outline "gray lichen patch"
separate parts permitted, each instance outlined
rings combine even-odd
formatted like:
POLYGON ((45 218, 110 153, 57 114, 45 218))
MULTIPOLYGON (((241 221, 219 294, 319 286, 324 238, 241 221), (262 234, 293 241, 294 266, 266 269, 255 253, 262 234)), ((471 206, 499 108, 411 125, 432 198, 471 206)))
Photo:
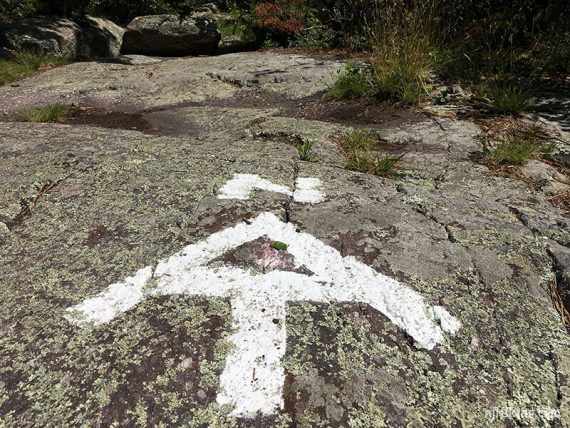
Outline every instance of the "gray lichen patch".
POLYGON ((141 425, 159 423, 180 424, 193 418, 194 409, 199 406, 206 406, 215 400, 218 374, 223 367, 227 350, 223 343, 231 319, 229 305, 222 301, 211 300, 207 302, 179 297, 151 300, 140 305, 126 317, 121 317, 108 325, 92 329, 79 330, 49 314, 58 311, 58 302, 48 302, 35 306, 34 316, 23 311, 11 314, 18 320, 5 330, 2 340, 4 349, 9 350, 3 365, 4 398, 1 407, 4 422, 10 425, 43 426, 47 424, 78 425, 87 419, 106 426, 119 421, 124 424, 141 425), (14 338, 18 338, 18 346, 14 347, 14 338), (45 412, 43 406, 49 406, 50 412, 45 412))

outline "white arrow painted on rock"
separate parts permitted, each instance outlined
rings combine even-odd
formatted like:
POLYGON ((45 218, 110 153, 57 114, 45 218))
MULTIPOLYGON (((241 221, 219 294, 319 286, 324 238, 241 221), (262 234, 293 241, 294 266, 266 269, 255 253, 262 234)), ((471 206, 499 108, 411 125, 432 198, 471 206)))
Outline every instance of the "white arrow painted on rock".
POLYGON ((322 185, 321 181, 317 178, 302 177, 297 179, 295 183, 295 190, 293 191, 286 186, 276 184, 255 174, 234 174, 234 177, 218 190, 218 198, 223 199, 234 199, 245 200, 250 198, 252 192, 256 189, 279 193, 291 196, 296 202, 305 203, 318 203, 323 201, 325 197, 324 193, 321 191, 322 185))
POLYGON ((121 283, 113 284, 103 293, 67 310, 66 319, 79 325, 106 323, 150 296, 181 294, 227 298, 231 300, 234 333, 229 338, 235 346, 227 357, 225 367, 220 378, 221 390, 217 397, 218 404, 232 404, 234 416, 253 417, 259 412, 265 415, 273 414, 283 407, 282 393, 285 376, 282 361, 286 348, 286 301, 341 302, 359 302, 369 304, 411 335, 423 348, 431 349, 443 340, 445 331, 454 335, 461 324, 441 306, 430 307, 420 294, 352 257, 343 257, 338 251, 306 233, 297 232, 293 224, 281 222, 273 213, 263 213, 249 224, 243 223, 213 234, 203 241, 188 246, 169 258, 159 262, 154 271, 151 267, 145 267, 121 283), (313 272, 311 276, 294 272, 274 271, 261 275, 234 267, 209 267, 208 263, 230 250, 262 237, 287 243, 296 267, 304 267, 313 272), (152 278, 153 287, 147 286, 152 278))

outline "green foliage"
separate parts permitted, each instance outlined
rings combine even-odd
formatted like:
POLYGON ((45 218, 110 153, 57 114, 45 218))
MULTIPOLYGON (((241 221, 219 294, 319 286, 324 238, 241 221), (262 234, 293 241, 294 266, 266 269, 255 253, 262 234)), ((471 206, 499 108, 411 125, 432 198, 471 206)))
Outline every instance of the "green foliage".
POLYGON ((287 250, 288 246, 288 245, 282 242, 278 241, 272 241, 270 245, 273 248, 277 250, 283 251, 287 250))
POLYGON ((329 89, 328 93, 331 99, 338 100, 353 97, 360 97, 370 95, 373 89, 373 82, 372 75, 367 71, 358 66, 358 64, 352 61, 346 64, 345 69, 340 72, 333 84, 329 89))
POLYGON ((403 102, 404 104, 415 105, 419 103, 426 94, 426 81, 429 69, 425 64, 415 58, 407 58, 403 56, 398 56, 392 60, 384 62, 377 62, 375 65, 376 78, 375 85, 378 94, 388 98, 393 98, 403 102))
POLYGON ((12 58, 0 60, 0 86, 29 76, 35 73, 42 68, 47 68, 59 66, 67 64, 67 60, 49 55, 30 53, 32 52, 20 52, 12 55, 12 58))
MULTIPOLYGON (((426 74, 432 71, 442 71, 447 77, 457 77, 478 82, 481 76, 509 76, 521 74, 539 75, 544 72, 568 72, 570 68, 570 9, 567 0, 510 0, 503 2, 487 0, 223 0, 217 3, 237 17, 242 28, 234 28, 233 32, 248 32, 247 38, 271 46, 290 46, 306 48, 323 48, 340 47, 352 50, 373 50, 379 59, 376 66, 379 79, 379 90, 384 96, 395 97, 411 104, 417 103, 425 94, 426 74)), ((85 13, 107 17, 120 23, 126 23, 136 16, 148 14, 169 13, 185 14, 209 0, 0 0, 0 20, 13 20, 34 14, 78 15, 85 13)), ((225 33, 231 28, 221 28, 225 33)))
POLYGON ((35 12, 38 8, 38 0, 0 0, 0 19, 10 20, 22 18, 31 14, 35 12))
POLYGON ((307 17, 306 27, 303 32, 291 41, 291 46, 295 47, 311 49, 327 49, 335 46, 335 33, 329 28, 321 23, 318 18, 315 17, 311 9, 307 17))
POLYGON ((570 29, 564 32, 560 31, 551 31, 538 37, 532 53, 528 56, 533 69, 546 72, 551 72, 570 73, 570 29))
POLYGON ((397 164, 401 161, 404 156, 404 154, 397 156, 391 156, 387 154, 382 155, 384 156, 378 155, 375 160, 372 171, 372 174, 385 177, 394 175, 397 164))
POLYGON ((342 139, 342 146, 346 149, 351 152, 371 149, 375 145, 376 141, 373 136, 369 133, 365 131, 359 130, 355 130, 346 135, 342 139))
POLYGON ((18 117, 25 122, 54 122, 58 121, 61 116, 65 113, 66 109, 65 105, 59 103, 55 103, 57 104, 52 104, 41 107, 32 107, 23 109, 17 112, 18 117))
POLYGON ((494 149, 490 150, 488 154, 488 158, 493 161, 506 164, 519 165, 536 157, 539 152, 536 145, 531 142, 519 138, 515 138, 504 142, 494 149))
POLYGON ((90 0, 87 6, 82 9, 94 14, 99 14, 119 22, 127 23, 133 18, 137 16, 152 14, 173 13, 178 13, 182 15, 188 14, 191 10, 208 2, 200 0, 141 0, 137 1, 131 0, 90 0))
POLYGON ((531 97, 528 87, 512 80, 507 82, 495 82, 480 84, 475 90, 475 95, 496 113, 517 115, 523 112, 529 105, 531 97))
POLYGON ((207 2, 206 0, 80 0, 0 0, 0 19, 9 20, 16 19, 35 14, 43 14, 64 16, 79 15, 84 13, 105 16, 118 22, 126 23, 136 16, 149 14, 172 13, 187 14, 193 9, 207 2))
POLYGON ((256 35, 252 28, 244 21, 237 18, 234 20, 229 20, 219 23, 219 30, 222 36, 222 37, 235 36, 245 43, 252 43, 256 41, 256 35))
POLYGON ((298 152, 300 161, 309 161, 313 158, 312 150, 314 143, 314 141, 310 140, 307 139, 300 142, 296 145, 298 152))
POLYGON ((381 153, 377 149, 380 142, 370 134, 364 131, 356 130, 344 136, 340 141, 340 146, 346 160, 347 168, 356 171, 386 177, 395 175, 398 164, 405 155, 393 156, 381 153))

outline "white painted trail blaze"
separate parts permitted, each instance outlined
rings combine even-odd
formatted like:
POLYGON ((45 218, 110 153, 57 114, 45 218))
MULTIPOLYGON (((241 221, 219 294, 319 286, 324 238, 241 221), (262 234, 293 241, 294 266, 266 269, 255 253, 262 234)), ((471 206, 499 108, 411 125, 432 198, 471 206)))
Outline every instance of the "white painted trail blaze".
POLYGON ((303 203, 318 203, 323 202, 325 198, 325 194, 321 191, 322 185, 321 181, 317 178, 303 177, 299 177, 296 181, 293 197, 296 202, 303 203))
POLYGON ((218 198, 223 199, 231 199, 246 200, 250 198, 252 192, 256 189, 279 193, 291 196, 296 202, 305 203, 318 203, 323 201, 325 197, 324 193, 320 190, 322 186, 322 182, 317 178, 297 178, 295 185, 295 190, 293 191, 286 186, 276 184, 255 174, 234 174, 234 177, 225 183, 218 191, 218 198))
POLYGON ((263 213, 249 224, 243 223, 216 233, 201 242, 187 246, 181 251, 158 263, 153 275, 150 267, 139 270, 136 275, 119 284, 114 284, 101 294, 67 310, 66 319, 79 325, 106 323, 119 313, 126 311, 148 296, 179 294, 230 298, 232 307, 234 333, 228 338, 235 346, 228 356, 220 380, 221 391, 216 400, 221 404, 234 405, 233 415, 245 417, 254 416, 257 412, 273 414, 283 407, 282 391, 285 373, 281 363, 286 349, 285 310, 287 301, 344 302, 360 302, 369 304, 411 335, 423 347, 431 349, 444 339, 444 331, 454 335, 461 323, 440 306, 431 307, 418 293, 395 280, 380 273, 351 257, 343 257, 338 251, 306 233, 296 232, 294 224, 282 222, 272 213, 263 213), (304 266, 313 272, 312 276, 286 271, 274 271, 257 276, 239 268, 226 266, 217 268, 206 266, 208 262, 222 255, 227 251, 264 236, 269 239, 286 243, 297 267, 304 266), (153 287, 144 287, 152 277, 153 287))

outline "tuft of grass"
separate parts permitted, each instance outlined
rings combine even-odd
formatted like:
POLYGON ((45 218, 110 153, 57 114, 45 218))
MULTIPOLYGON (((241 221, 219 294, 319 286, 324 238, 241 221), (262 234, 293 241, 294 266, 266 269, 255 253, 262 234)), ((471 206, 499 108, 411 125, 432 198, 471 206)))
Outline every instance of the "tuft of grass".
POLYGON ((376 47, 374 64, 375 82, 375 92, 382 97, 396 99, 407 105, 417 105, 428 93, 427 89, 429 77, 433 67, 433 60, 430 54, 430 47, 426 42, 409 38, 398 46, 381 45, 376 47))
POLYGON ((56 57, 51 55, 39 54, 31 52, 19 52, 11 55, 11 57, 7 59, 0 59, 0 86, 32 75, 43 69, 46 69, 60 66, 68 64, 69 60, 56 57))
POLYGON ((312 149, 314 144, 314 141, 310 140, 304 140, 296 144, 296 145, 298 152, 300 161, 311 161, 313 157, 312 149))
POLYGON ((383 2, 382 12, 372 27, 371 37, 373 41, 373 63, 375 82, 375 89, 378 96, 395 99, 405 104, 412 105, 418 104, 428 95, 431 77, 436 68, 442 61, 438 52, 442 51, 442 45, 441 40, 443 36, 439 17, 444 6, 438 1, 421 1, 407 2, 383 2))
POLYGON ((313 158, 313 154, 312 150, 315 142, 312 140, 304 138, 298 135, 289 135, 281 138, 280 141, 284 144, 293 145, 297 150, 298 154, 301 161, 311 161, 313 158))
POLYGON ((360 97, 366 96, 371 94, 374 86, 372 77, 368 71, 361 69, 355 61, 349 61, 344 68, 338 75, 328 92, 329 97, 335 100, 339 100, 347 98, 360 97))
POLYGON ((375 149, 378 144, 378 140, 368 133, 363 131, 358 130, 345 135, 340 141, 340 145, 345 157, 347 168, 354 171, 385 177, 394 175, 398 164, 404 155, 394 156, 378 152, 375 149))
POLYGON ((355 151, 368 150, 372 148, 376 143, 375 138, 369 133, 365 131, 359 130, 355 130, 346 135, 342 139, 342 144, 344 148, 350 151, 355 151))
POLYGON ((57 104, 52 104, 41 107, 31 107, 23 109, 17 112, 18 117, 25 122, 55 122, 65 113, 66 109, 65 105, 59 103, 55 103, 57 104))
POLYGON ((495 162, 514 165, 521 165, 527 161, 535 158, 539 152, 536 145, 531 142, 521 139, 511 139, 504 142, 494 149, 489 151, 487 156, 491 160, 495 162))
POLYGON ((530 103, 531 95, 527 86, 514 81, 507 82, 495 82, 482 84, 475 88, 475 95, 492 110, 499 114, 503 114, 518 115, 527 109, 530 103))
POLYGON ((374 163, 374 167, 372 171, 374 175, 385 177, 394 175, 397 165, 402 159, 404 156, 404 154, 397 156, 391 156, 387 154, 382 155, 384 156, 377 156, 377 157, 374 163))

